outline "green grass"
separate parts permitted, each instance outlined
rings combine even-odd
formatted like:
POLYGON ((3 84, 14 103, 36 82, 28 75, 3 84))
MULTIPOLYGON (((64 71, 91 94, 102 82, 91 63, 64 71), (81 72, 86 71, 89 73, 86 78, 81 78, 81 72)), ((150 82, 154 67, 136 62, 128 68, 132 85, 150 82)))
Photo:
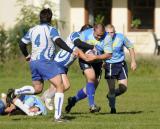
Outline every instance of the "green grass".
MULTIPOLYGON (((151 57, 147 59, 143 57, 138 59, 138 67, 137 71, 133 73, 129 70, 129 87, 127 93, 117 98, 117 114, 113 115, 109 114, 109 110, 107 101, 105 96, 108 91, 106 83, 103 76, 99 86, 96 93, 96 103, 102 107, 101 113, 90 114, 88 108, 87 99, 80 102, 75 106, 70 114, 63 113, 70 121, 66 123, 62 123, 58 124, 53 122, 53 112, 49 112, 47 116, 28 117, 26 116, 0 116, 0 129, 62 129, 160 129, 160 82, 160 59, 151 57)), ((28 68, 28 64, 23 61, 18 60, 8 62, 0 68, 0 92, 6 92, 7 89, 11 87, 20 87, 26 84, 31 84, 30 74, 28 68)), ((85 80, 76 64, 74 65, 69 73, 69 75, 71 82, 71 89, 65 93, 65 100, 63 108, 64 108, 67 102, 67 97, 74 95, 78 89, 85 85, 85 80)), ((47 82, 45 86, 46 89, 49 85, 47 82)))

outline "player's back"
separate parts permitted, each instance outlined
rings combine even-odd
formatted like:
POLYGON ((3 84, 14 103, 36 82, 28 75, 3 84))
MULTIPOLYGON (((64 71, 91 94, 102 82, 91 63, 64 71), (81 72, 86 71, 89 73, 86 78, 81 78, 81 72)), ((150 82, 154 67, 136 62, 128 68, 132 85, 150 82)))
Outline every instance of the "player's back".
POLYGON ((59 36, 57 31, 56 29, 52 27, 47 24, 42 24, 38 25, 30 29, 26 35, 22 38, 22 40, 24 43, 28 43, 30 41, 32 43, 32 47, 31 60, 45 60, 43 59, 51 60, 53 58, 55 49, 55 45, 54 45, 52 40, 53 40, 59 36))
MULTIPOLYGON (((54 59, 59 65, 67 68, 73 63, 76 58, 75 56, 74 56, 70 53, 62 49, 60 49, 60 50, 56 55, 54 59)), ((77 48, 74 44, 74 42, 78 37, 79 39, 79 33, 78 32, 74 32, 72 33, 67 37, 66 42, 66 43, 68 46, 69 47, 73 50, 75 50, 77 48)))

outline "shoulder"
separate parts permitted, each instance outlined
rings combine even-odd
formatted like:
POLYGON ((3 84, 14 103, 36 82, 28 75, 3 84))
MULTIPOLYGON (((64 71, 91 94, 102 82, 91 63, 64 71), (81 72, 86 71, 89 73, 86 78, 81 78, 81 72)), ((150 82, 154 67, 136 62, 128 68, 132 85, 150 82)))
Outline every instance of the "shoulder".
POLYGON ((125 37, 124 34, 120 33, 116 33, 116 37, 120 38, 124 38, 125 37))

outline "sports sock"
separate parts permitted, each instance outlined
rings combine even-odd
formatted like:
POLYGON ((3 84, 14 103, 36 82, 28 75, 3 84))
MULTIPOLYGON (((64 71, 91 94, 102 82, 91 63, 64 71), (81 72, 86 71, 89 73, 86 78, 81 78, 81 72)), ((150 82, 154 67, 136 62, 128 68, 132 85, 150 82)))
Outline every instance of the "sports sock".
POLYGON ((109 104, 110 108, 115 108, 115 103, 116 99, 115 98, 115 94, 108 94, 109 104))
POLYGON ((31 86, 27 86, 29 85, 25 86, 21 87, 23 88, 15 89, 14 95, 15 94, 16 95, 29 94, 34 94, 35 93, 35 89, 31 86))
POLYGON ((45 90, 41 98, 44 100, 46 98, 51 98, 51 99, 55 96, 55 92, 57 91, 47 89, 46 92, 45 90))
POLYGON ((91 106, 95 105, 94 100, 95 91, 95 87, 93 82, 88 82, 86 86, 86 91, 89 103, 89 106, 91 106))
POLYGON ((115 91, 115 96, 119 96, 127 91, 127 87, 125 85, 121 84, 119 84, 119 86, 115 91))
POLYGON ((83 89, 84 88, 80 89, 77 93, 75 97, 77 102, 78 101, 79 101, 87 97, 87 95, 84 91, 83 89))
POLYGON ((20 99, 16 99, 15 101, 14 99, 14 104, 19 108, 25 113, 29 116, 33 116, 34 114, 34 113, 29 111, 29 107, 27 105, 23 104, 23 103, 20 99))
POLYGON ((55 112, 54 117, 55 119, 59 119, 61 116, 62 108, 64 97, 64 93, 55 93, 54 103, 55 105, 55 112))

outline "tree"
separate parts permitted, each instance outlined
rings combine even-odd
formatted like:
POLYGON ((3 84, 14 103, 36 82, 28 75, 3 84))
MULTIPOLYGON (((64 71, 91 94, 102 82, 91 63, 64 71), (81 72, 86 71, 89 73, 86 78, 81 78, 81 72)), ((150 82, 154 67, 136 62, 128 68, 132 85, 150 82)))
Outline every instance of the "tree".
POLYGON ((0 64, 4 63, 5 62, 6 54, 7 50, 6 52, 7 42, 6 43, 7 40, 7 34, 6 30, 5 30, 3 25, 0 25, 0 64))
POLYGON ((30 28, 36 25, 37 24, 39 24, 39 13, 44 7, 49 5, 52 10, 53 14, 53 18, 54 18, 52 21, 52 25, 55 25, 57 27, 58 24, 57 23, 58 21, 56 17, 55 10, 55 3, 51 2, 53 1, 45 0, 40 3, 40 6, 36 6, 32 4, 28 4, 27 1, 28 0, 17 0, 18 6, 22 7, 21 8, 20 12, 17 18, 16 23, 14 27, 8 31, 9 34, 8 41, 10 45, 9 46, 10 55, 11 57, 18 56, 20 55, 20 51, 18 45, 18 44, 23 36, 28 30, 30 28))

